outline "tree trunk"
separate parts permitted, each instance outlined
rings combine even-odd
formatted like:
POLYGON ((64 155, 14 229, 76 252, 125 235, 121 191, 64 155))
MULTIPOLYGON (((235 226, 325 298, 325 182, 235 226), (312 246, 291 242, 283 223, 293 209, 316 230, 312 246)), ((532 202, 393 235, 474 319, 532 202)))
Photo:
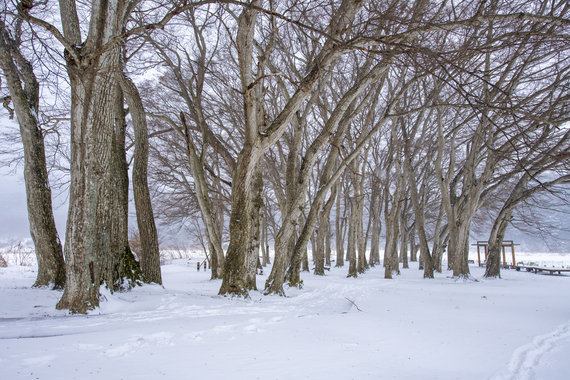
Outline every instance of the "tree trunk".
POLYGON ((335 224, 336 255, 336 263, 335 267, 340 267, 344 266, 344 247, 342 219, 341 208, 341 201, 342 197, 341 186, 340 180, 336 185, 337 191, 336 203, 335 224))
POLYGON ((371 196, 370 211, 370 216, 372 228, 371 239, 371 248, 370 252, 369 265, 373 267, 380 264, 379 243, 380 241, 381 225, 380 208, 382 203, 379 196, 380 195, 380 191, 378 187, 378 184, 374 182, 371 196))
POLYGON ((162 284, 158 238, 156 229, 147 179, 148 155, 148 134, 146 118, 144 108, 138 90, 132 81, 125 75, 123 75, 121 85, 129 107, 133 123, 135 135, 135 147, 132 179, 137 221, 141 244, 141 269, 146 281, 151 283, 162 284))
POLYGON ((261 239, 260 244, 262 259, 262 267, 266 267, 268 265, 269 249, 268 245, 266 244, 267 238, 267 227, 266 225, 265 212, 263 216, 262 214, 261 223, 261 239))
POLYGON ((415 238, 416 235, 415 230, 415 225, 414 223, 414 228, 411 228, 409 237, 410 251, 410 261, 413 262, 417 262, 417 258, 418 246, 416 243, 415 238))
MULTIPOLYGON (((263 132, 256 123, 258 106, 257 102, 261 100, 256 98, 252 89, 260 85, 261 81, 254 82, 251 74, 253 37, 257 12, 250 8, 245 8, 239 18, 236 40, 244 102, 245 128, 245 140, 244 147, 240 152, 232 183, 232 219, 230 223, 230 242, 227 255, 228 265, 233 267, 226 270, 220 294, 246 294, 242 277, 244 273, 243 267, 245 263, 242 257, 251 228, 242 221, 250 214, 250 202, 241 198, 246 197, 251 184, 251 172, 263 153, 281 137, 297 111, 312 92, 313 87, 333 63, 343 54, 342 50, 335 48, 336 44, 332 39, 325 42, 321 51, 315 58, 315 64, 299 84, 297 89, 277 116, 263 132)), ((298 203, 295 207, 289 208, 283 218, 283 225, 275 239, 275 262, 265 287, 265 293, 283 294, 283 284, 286 267, 289 262, 283 253, 293 232, 291 221, 297 220, 300 212, 298 203)), ((360 1, 346 0, 340 6, 331 20, 330 30, 331 36, 337 37, 345 33, 347 27, 352 21, 358 11, 363 5, 360 1)), ((331 130, 324 130, 309 151, 312 157, 306 160, 307 167, 312 169, 318 154, 335 128, 345 109, 343 103, 329 128, 331 130)), ((298 190, 297 202, 304 202, 305 188, 298 190)), ((299 180, 299 187, 305 187, 308 183, 308 177, 299 180)), ((261 1, 254 1, 252 5, 259 5, 261 1)), ((357 97, 358 93, 348 95, 357 97)))
POLYGON ((471 219, 463 220, 461 224, 453 226, 450 230, 450 239, 448 247, 448 254, 451 258, 452 262, 451 268, 452 268, 454 277, 468 277, 469 275, 468 259, 469 247, 469 235, 471 219))
POLYGON ((485 277, 500 277, 502 245, 505 233, 515 208, 524 198, 523 194, 530 180, 530 175, 528 169, 522 176, 515 186, 499 213, 492 227, 488 242, 488 254, 485 272, 485 277))
MULTIPOLYGON (((365 151, 362 168, 362 172, 358 177, 356 170, 353 174, 353 180, 356 185, 355 188, 355 197, 356 213, 355 217, 356 227, 356 242, 358 253, 357 272, 362 275, 369 267, 366 258, 366 245, 364 233, 363 219, 364 211, 364 194, 365 166, 367 162, 368 149, 365 151)), ((353 160, 355 169, 359 170, 359 165, 357 160, 353 160)))
POLYGON ((263 161, 260 160, 257 165, 251 196, 252 198, 252 211, 251 209, 252 228, 249 248, 247 254, 247 266, 246 281, 248 290, 257 290, 256 282, 257 268, 257 264, 259 260, 259 256, 261 232, 261 216, 264 211, 264 207, 263 192, 264 188, 263 181, 263 161))
POLYGON ((112 239, 112 252, 119 252, 119 256, 114 268, 110 268, 113 274, 114 290, 127 290, 141 283, 144 279, 140 266, 129 246, 128 233, 128 218, 129 188, 128 165, 125 148, 126 134, 126 125, 124 103, 124 93, 119 85, 116 89, 115 120, 116 169, 115 184, 117 197, 113 198, 117 205, 113 207, 112 220, 112 230, 115 235, 112 239))
POLYGON ((65 52, 71 89, 71 142, 70 193, 66 235, 65 258, 67 268, 66 285, 63 295, 56 307, 60 309, 68 309, 73 313, 82 313, 99 306, 99 286, 110 277, 105 271, 117 262, 120 253, 112 251, 112 239, 116 236, 112 230, 112 208, 118 195, 114 194, 117 159, 114 130, 114 114, 116 107, 116 84, 122 79, 120 49, 117 45, 102 51, 102 46, 121 32, 127 4, 119 0, 94 1, 91 5, 89 33, 87 39, 82 43, 75 3, 71 1, 60 1, 60 8, 64 35, 70 46, 65 52))
POLYGON ((400 254, 399 261, 402 262, 402 268, 409 268, 408 261, 408 240, 409 230, 407 227, 407 219, 406 217, 408 205, 406 200, 402 209, 400 220, 400 232, 401 230, 400 237, 400 254))
POLYGON ((39 86, 31 65, 20 53, 18 46, 10 37, 3 23, 0 19, 0 66, 3 71, 12 99, 20 128, 20 132, 24 149, 24 175, 30 231, 35 248, 38 265, 38 272, 34 287, 50 286, 54 289, 62 289, 65 284, 65 267, 62 248, 57 232, 52 209, 51 191, 49 185, 45 159, 43 132, 39 126, 37 118, 39 107, 39 86), (20 77, 25 82, 23 87, 20 77))
POLYGON ((353 196, 350 202, 350 214, 348 226, 349 231, 348 234, 348 242, 347 253, 349 264, 348 273, 347 277, 358 277, 357 264, 357 251, 356 253, 357 245, 357 219, 358 215, 356 202, 353 196))
POLYGON ((232 181, 232 196, 231 201, 232 207, 230 221, 230 240, 227 252, 223 280, 219 293, 221 295, 227 294, 248 297, 246 276, 247 272, 246 261, 250 241, 252 225, 251 210, 251 188, 252 184, 250 171, 249 167, 253 158, 252 146, 246 145, 240 154, 232 181))
MULTIPOLYGON (((205 227, 207 239, 212 250, 212 255, 216 258, 212 260, 215 265, 211 267, 212 272, 211 279, 217 279, 222 278, 224 265, 224 258, 223 249, 221 243, 221 229, 216 225, 215 214, 212 209, 212 204, 209 197, 208 188, 204 171, 203 157, 205 146, 203 147, 202 158, 198 156, 197 150, 190 135, 189 130, 184 114, 181 111, 180 118, 184 129, 183 133, 176 125, 172 125, 175 130, 179 131, 180 136, 186 141, 187 154, 194 180, 196 197, 205 227)), ((223 224, 223 214, 220 212, 218 223, 223 224)))
POLYGON ((111 251, 111 216, 114 154, 113 140, 113 126, 115 95, 115 86, 118 79, 119 55, 116 48, 100 56, 99 65, 88 70, 80 70, 72 64, 68 64, 72 93, 71 131, 70 204, 66 236, 65 257, 68 268, 66 286, 63 296, 57 305, 57 309, 68 309, 72 312, 83 313, 99 305, 99 288, 101 279, 107 277, 104 268, 108 268, 113 255, 111 251))
POLYGON ((400 208, 400 201, 395 200, 396 204, 392 203, 392 207, 389 212, 387 204, 385 213, 386 217, 385 225, 386 223, 386 239, 384 255, 385 279, 391 279, 393 273, 399 274, 399 264, 397 247, 399 234, 399 226, 398 219, 400 208))
MULTIPOLYGON (((327 227, 327 233, 325 239, 325 266, 329 268, 331 267, 331 262, 332 248, 331 244, 332 238, 332 230, 330 220, 330 210, 329 212, 329 216, 326 221, 327 227)), ((336 194, 334 199, 333 198, 332 202, 334 205, 334 200, 336 198, 336 194)))
POLYGON ((330 196, 322 210, 319 217, 320 219, 320 223, 317 230, 316 245, 316 251, 314 255, 315 266, 314 275, 324 275, 325 258, 328 248, 328 257, 327 264, 330 268, 330 235, 329 237, 330 225, 329 220, 331 211, 336 197, 336 186, 334 186, 330 196))

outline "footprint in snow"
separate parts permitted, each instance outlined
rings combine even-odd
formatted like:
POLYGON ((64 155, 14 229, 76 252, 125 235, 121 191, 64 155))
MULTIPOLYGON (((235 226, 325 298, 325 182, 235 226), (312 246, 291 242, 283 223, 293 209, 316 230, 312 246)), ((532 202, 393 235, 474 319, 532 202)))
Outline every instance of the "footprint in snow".
POLYGON ((534 369, 541 361, 544 356, 561 344, 564 340, 570 340, 570 322, 558 326, 553 332, 535 337, 533 342, 520 347, 514 351, 510 361, 507 374, 504 374, 493 377, 492 380, 530 380, 535 378, 534 369))

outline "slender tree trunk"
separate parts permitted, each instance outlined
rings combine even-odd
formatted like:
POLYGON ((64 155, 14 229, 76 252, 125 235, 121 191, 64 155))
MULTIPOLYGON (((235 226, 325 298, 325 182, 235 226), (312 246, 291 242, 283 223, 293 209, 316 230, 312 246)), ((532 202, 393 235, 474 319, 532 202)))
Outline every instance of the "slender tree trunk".
POLYGON ((261 232, 261 216, 264 211, 263 190, 264 190, 263 179, 263 161, 260 160, 257 165, 252 191, 252 209, 251 213, 252 223, 252 228, 249 248, 247 254, 247 266, 246 281, 248 290, 257 290, 256 282, 257 268, 257 264, 259 260, 259 256, 261 232))
POLYGON ((380 208, 382 203, 379 198, 380 192, 379 188, 377 183, 373 183, 373 188, 371 196, 370 211, 370 216, 372 228, 371 239, 370 262, 370 266, 380 265, 380 256, 379 252, 381 227, 380 208))
POLYGON ((340 267, 344 266, 344 246, 342 222, 341 203, 342 196, 341 187, 341 182, 339 181, 335 186, 337 189, 336 205, 335 222, 336 253, 336 262, 335 267, 340 267))
POLYGON ((158 284, 162 284, 158 238, 147 180, 148 154, 148 132, 144 108, 138 90, 132 81, 125 75, 123 75, 121 85, 127 101, 132 119, 135 133, 135 147, 132 179, 135 205, 137 218, 137 222, 141 243, 141 269, 146 281, 158 284))
POLYGON ((416 237, 415 231, 415 227, 411 229, 409 238, 410 248, 410 261, 413 262, 417 262, 417 253, 419 248, 417 244, 416 245, 415 235, 416 237))
POLYGON ((328 256, 327 264, 330 268, 330 238, 329 233, 330 229, 329 222, 330 214, 336 198, 336 186, 334 186, 330 196, 320 214, 320 223, 317 230, 316 255, 314 255, 315 263, 314 275, 324 275, 325 256, 328 256), (329 255, 326 255, 327 251, 329 255))
POLYGON ((270 248, 266 245, 267 237, 267 229, 265 217, 265 213, 261 219, 261 239, 260 244, 262 259, 262 267, 266 267, 268 263, 268 248, 270 248))
MULTIPOLYGON (((329 216, 326 221, 327 227, 327 231, 325 243, 325 266, 329 268, 331 267, 332 243, 332 230, 330 220, 330 210, 329 212, 329 216)), ((334 198, 333 200, 333 205, 334 203, 334 198)))
POLYGON ((128 165, 125 148, 126 136, 126 113, 124 107, 124 93, 118 84, 116 88, 115 121, 116 169, 115 184, 117 197, 113 198, 117 205, 113 208, 112 219, 112 230, 116 235, 112 240, 113 245, 112 252, 119 252, 118 261, 115 268, 110 268, 113 272, 114 290, 127 290, 143 282, 144 278, 140 266, 129 246, 128 233, 129 176, 128 175, 128 165))
POLYGON ((24 172, 30 233, 34 243, 38 266, 38 272, 34 287, 49 286, 55 289, 62 289, 65 284, 65 267, 61 245, 57 232, 52 209, 51 191, 49 185, 46 167, 43 134, 37 119, 39 108, 39 86, 31 65, 20 53, 19 48, 6 31, 4 23, 0 19, 0 66, 3 71, 12 99, 20 128, 20 132, 24 149, 24 172), (20 78, 24 81, 24 87, 20 78))
POLYGON ((523 194, 529 182, 530 178, 529 172, 527 171, 522 176, 504 204, 493 224, 489 238, 488 245, 488 254, 485 272, 485 277, 500 277, 501 258, 502 246, 505 233, 512 216, 513 211, 518 203, 524 199, 523 194))
POLYGON ((391 279, 393 273, 399 274, 399 264, 397 247, 399 234, 399 227, 398 218, 400 211, 400 201, 395 200, 396 204, 393 203, 389 212, 387 204, 385 213, 386 217, 385 225, 386 223, 386 239, 384 255, 385 278, 391 279))
POLYGON ((348 273, 347 277, 358 277, 357 264, 357 251, 356 253, 357 246, 357 219, 358 215, 356 203, 354 196, 353 198, 352 196, 350 204, 350 214, 348 226, 349 231, 348 234, 348 243, 347 252, 349 264, 348 273))
POLYGON ((215 217, 216 213, 212 206, 208 191, 208 187, 204 170, 203 158, 205 152, 203 151, 200 157, 190 135, 189 130, 184 113, 180 112, 180 117, 184 130, 182 130, 172 123, 173 128, 185 141, 187 150, 187 154, 194 180, 196 197, 205 227, 206 236, 212 250, 212 256, 214 256, 212 270, 211 279, 218 279, 222 277, 224 265, 224 258, 223 249, 221 243, 221 234, 223 223, 223 214, 222 210, 218 208, 218 217, 216 221, 215 217))
POLYGON ((408 240, 409 230, 407 227, 407 219, 406 217, 408 205, 407 206, 407 199, 404 203, 401 214, 400 221, 400 254, 399 261, 402 262, 402 268, 409 268, 408 261, 408 240))
MULTIPOLYGON (((356 184, 355 189, 356 219, 356 237, 358 252, 357 272, 361 274, 370 268, 369 267, 366 258, 366 243, 364 233, 363 219, 364 217, 364 195, 365 167, 367 162, 368 152, 366 148, 363 160, 362 171, 359 178, 354 172, 353 175, 353 179, 356 184)), ((357 170, 359 169, 359 165, 356 159, 354 162, 357 170)))

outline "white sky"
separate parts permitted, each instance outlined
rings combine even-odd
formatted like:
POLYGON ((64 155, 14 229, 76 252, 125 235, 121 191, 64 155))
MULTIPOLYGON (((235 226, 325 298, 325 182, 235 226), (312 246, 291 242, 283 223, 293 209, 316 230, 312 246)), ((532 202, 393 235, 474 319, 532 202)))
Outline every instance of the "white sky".
MULTIPOLYGON (((29 226, 26 202, 25 187, 23 177, 22 168, 20 167, 17 174, 9 174, 7 168, 0 168, 0 243, 7 243, 16 242, 31 238, 29 231, 29 226)), ((61 240, 64 241, 65 224, 67 213, 67 203, 53 210, 59 235, 61 240)))

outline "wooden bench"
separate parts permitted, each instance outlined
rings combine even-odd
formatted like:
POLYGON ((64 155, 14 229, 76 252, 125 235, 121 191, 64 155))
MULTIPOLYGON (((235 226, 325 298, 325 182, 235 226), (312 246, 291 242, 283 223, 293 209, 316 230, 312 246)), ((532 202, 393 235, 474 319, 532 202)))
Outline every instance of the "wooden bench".
POLYGON ((548 271, 550 275, 553 275, 557 271, 559 275, 562 272, 570 272, 570 268, 559 268, 551 267, 553 268, 536 266, 516 265, 516 270, 519 271, 522 269, 526 269, 527 272, 532 272, 536 273, 544 271, 548 271))

